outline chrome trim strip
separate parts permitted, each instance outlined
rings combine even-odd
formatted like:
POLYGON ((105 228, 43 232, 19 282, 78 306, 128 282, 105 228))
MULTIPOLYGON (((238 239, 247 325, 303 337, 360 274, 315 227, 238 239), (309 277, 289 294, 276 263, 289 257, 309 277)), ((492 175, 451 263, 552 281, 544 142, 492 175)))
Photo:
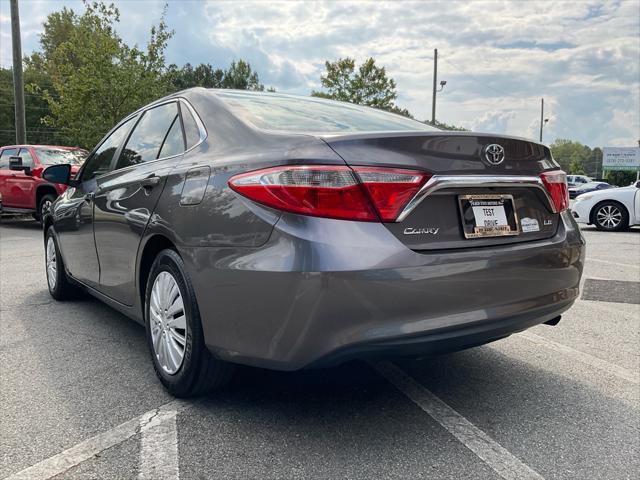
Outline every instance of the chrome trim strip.
POLYGON ((447 176, 443 175, 433 175, 408 203, 396 220, 396 222, 402 222, 426 197, 439 190, 454 188, 499 187, 503 186, 516 187, 536 188, 542 191, 547 201, 547 206, 551 212, 557 213, 552 200, 541 179, 535 176, 503 176, 481 175, 470 176, 454 175, 447 176))

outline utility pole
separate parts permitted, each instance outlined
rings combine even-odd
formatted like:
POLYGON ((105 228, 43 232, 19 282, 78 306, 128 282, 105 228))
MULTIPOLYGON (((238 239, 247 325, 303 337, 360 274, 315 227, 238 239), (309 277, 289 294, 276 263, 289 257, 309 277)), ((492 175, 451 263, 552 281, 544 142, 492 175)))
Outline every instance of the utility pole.
POLYGON ((541 100, 541 104, 540 123, 540 128, 539 139, 540 143, 542 143, 543 133, 543 129, 544 119, 543 121, 544 115, 544 98, 542 98, 541 100))
POLYGON ((437 49, 434 49, 434 65, 433 82, 432 105, 432 117, 431 122, 435 127, 436 117, 436 105, 437 71, 437 49))
POLYGON ((26 130, 25 107, 21 44, 20 26, 19 17, 18 0, 10 0, 11 23, 12 33, 13 73, 15 112, 16 144, 26 144, 26 130))

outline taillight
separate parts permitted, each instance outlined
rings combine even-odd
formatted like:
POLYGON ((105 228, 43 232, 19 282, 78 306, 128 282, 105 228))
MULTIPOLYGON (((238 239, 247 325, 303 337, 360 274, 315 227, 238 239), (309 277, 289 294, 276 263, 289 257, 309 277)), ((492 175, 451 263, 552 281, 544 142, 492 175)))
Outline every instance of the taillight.
POLYGON ((367 191, 382 221, 387 222, 394 222, 402 210, 431 175, 426 173, 413 170, 368 167, 352 167, 367 191))
POLYGON ((252 200, 276 209, 306 215, 363 221, 379 221, 392 222, 424 183, 429 176, 425 173, 409 170, 368 167, 325 166, 282 166, 240 174, 232 177, 229 181, 230 188, 252 200))
POLYGON ((555 213, 559 213, 565 210, 569 207, 569 196, 566 173, 560 170, 554 170, 556 171, 543 172, 540 176, 553 202, 554 210, 555 213))

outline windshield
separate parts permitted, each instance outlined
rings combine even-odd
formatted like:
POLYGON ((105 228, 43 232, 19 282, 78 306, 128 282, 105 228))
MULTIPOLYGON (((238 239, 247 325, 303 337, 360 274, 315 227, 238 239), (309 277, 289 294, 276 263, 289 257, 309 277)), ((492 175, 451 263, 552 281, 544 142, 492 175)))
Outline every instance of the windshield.
POLYGON ((71 150, 56 148, 44 147, 37 147, 35 149, 40 162, 46 165, 63 164, 81 165, 89 153, 86 150, 78 149, 71 150))
POLYGON ((601 185, 604 186, 606 186, 607 185, 601 182, 590 182, 582 185, 581 184, 581 188, 595 188, 601 185))
POLYGON ((301 97, 289 95, 216 90, 216 94, 224 100, 236 114, 259 128, 280 131, 316 133, 380 132, 385 131, 440 131, 438 129, 409 118, 383 111, 348 103, 310 97, 301 97))

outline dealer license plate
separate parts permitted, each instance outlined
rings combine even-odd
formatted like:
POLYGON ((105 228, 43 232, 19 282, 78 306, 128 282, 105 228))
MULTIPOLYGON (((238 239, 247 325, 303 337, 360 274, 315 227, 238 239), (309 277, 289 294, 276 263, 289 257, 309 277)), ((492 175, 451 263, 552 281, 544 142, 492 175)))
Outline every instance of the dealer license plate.
POLYGON ((460 195, 459 201, 463 227, 465 238, 477 238, 515 235, 519 235, 519 228, 515 211, 513 196, 509 195, 460 195))

